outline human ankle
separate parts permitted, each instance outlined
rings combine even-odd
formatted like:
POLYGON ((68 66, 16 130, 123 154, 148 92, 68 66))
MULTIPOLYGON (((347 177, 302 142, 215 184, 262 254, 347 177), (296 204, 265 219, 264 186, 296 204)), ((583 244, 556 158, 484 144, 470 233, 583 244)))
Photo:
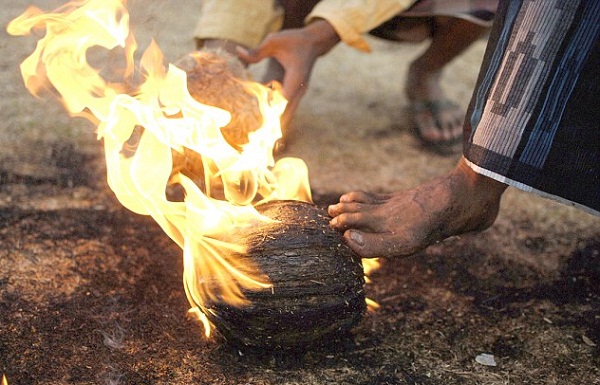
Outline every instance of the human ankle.
POLYGON ((466 215, 466 231, 479 231, 489 227, 493 224, 497 216, 502 195, 506 189, 507 185, 474 171, 467 163, 464 157, 462 156, 457 165, 451 174, 453 181, 451 184, 455 195, 455 199, 469 206, 470 209, 462 211, 463 215, 466 215))
POLYGON ((444 93, 440 86, 440 80, 442 75, 442 71, 431 71, 425 67, 418 64, 418 62, 413 62, 410 66, 407 75, 406 93, 410 100, 419 100, 423 99, 428 100, 439 99, 443 98, 444 93))
POLYGON ((458 175, 463 181, 467 189, 479 196, 485 196, 490 197, 491 200, 499 199, 502 194, 507 187, 507 185, 496 180, 476 172, 468 165, 467 160, 463 157, 461 157, 452 173, 458 175))

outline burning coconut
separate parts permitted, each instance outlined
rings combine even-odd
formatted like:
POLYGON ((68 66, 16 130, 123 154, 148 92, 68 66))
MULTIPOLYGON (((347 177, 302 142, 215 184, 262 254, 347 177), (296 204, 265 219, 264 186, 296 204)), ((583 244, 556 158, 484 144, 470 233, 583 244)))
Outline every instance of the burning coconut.
POLYGON ((229 340, 253 347, 290 348, 304 348, 323 343, 344 334, 360 320, 366 306, 364 289, 364 274, 360 260, 342 241, 340 235, 328 226, 328 219, 324 210, 314 205, 298 201, 273 201, 256 206, 258 211, 276 221, 259 223, 256 228, 240 228, 228 236, 248 246, 245 254, 239 254, 237 258, 248 259, 270 278, 271 287, 259 290, 249 290, 244 293, 250 303, 242 307, 235 307, 218 300, 206 304, 207 316, 229 340))
POLYGON ((329 226, 325 211, 312 204, 306 165, 301 159, 291 158, 273 159, 273 147, 281 136, 280 117, 287 103, 275 86, 264 86, 249 79, 238 63, 216 53, 199 53, 191 55, 178 66, 167 64, 158 46, 153 41, 142 55, 138 72, 133 62, 137 45, 129 29, 125 0, 87 0, 70 2, 48 14, 32 6, 8 25, 8 32, 13 35, 27 35, 34 31, 45 32, 34 52, 20 65, 25 85, 35 96, 46 90, 58 95, 70 114, 87 118, 97 126, 98 139, 102 141, 106 158, 108 183, 121 203, 135 213, 152 216, 163 229, 183 250, 184 266, 183 281, 192 312, 203 322, 207 337, 215 324, 229 340, 245 345, 289 348, 310 346, 346 332, 360 320, 365 308, 363 268, 360 261, 329 226), (124 64, 118 81, 107 81, 101 70, 88 63, 87 53, 91 48, 122 54, 124 64))

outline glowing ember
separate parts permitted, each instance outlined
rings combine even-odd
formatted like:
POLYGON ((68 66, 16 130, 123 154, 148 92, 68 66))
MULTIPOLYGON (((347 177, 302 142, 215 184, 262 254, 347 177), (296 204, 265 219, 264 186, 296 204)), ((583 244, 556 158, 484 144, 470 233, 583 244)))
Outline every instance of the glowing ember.
POLYGON ((245 252, 242 246, 221 240, 220 235, 229 233, 233 229, 273 220, 260 215, 253 205, 261 202, 284 199, 311 201, 306 164, 300 159, 284 158, 274 162, 273 146, 281 136, 280 118, 287 102, 276 88, 249 81, 242 82, 243 87, 257 99, 263 125, 245 135, 243 142, 232 143, 224 138, 222 129, 232 119, 229 111, 198 102, 188 92, 186 72, 171 63, 167 65, 158 45, 152 42, 142 56, 138 67, 133 62, 137 44, 129 29, 129 16, 124 0, 80 0, 70 2, 52 12, 46 13, 32 6, 7 26, 10 35, 28 35, 34 32, 45 32, 34 52, 20 65, 24 83, 33 96, 47 91, 57 95, 71 115, 85 117, 97 126, 98 139, 103 141, 109 186, 123 205, 135 213, 152 216, 163 229, 183 250, 185 292, 192 307, 190 311, 204 323, 206 335, 210 335, 210 323, 205 315, 207 301, 220 300, 238 307, 248 303, 242 291, 270 287, 269 279, 248 262, 226 256, 245 252), (103 49, 107 56, 122 55, 125 65, 117 80, 108 81, 87 59, 90 48, 103 49), (192 152, 204 173, 201 185, 180 170, 184 168, 179 162, 188 160, 192 152), (173 186, 179 186, 184 192, 182 200, 169 199, 166 191, 173 186))

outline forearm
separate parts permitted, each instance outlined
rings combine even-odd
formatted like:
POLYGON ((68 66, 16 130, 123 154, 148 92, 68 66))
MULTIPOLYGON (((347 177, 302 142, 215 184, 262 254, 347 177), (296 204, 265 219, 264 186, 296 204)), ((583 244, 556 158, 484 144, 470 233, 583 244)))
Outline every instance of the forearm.
POLYGON ((306 23, 310 24, 314 19, 322 19, 327 20, 334 29, 341 40, 345 43, 353 47, 366 52, 370 51, 368 44, 363 40, 362 35, 377 26, 408 8, 415 0, 380 0, 376 1, 366 0, 321 0, 314 8, 310 14, 306 17, 306 23))
POLYGON ((309 23, 304 29, 308 37, 312 42, 311 44, 315 51, 316 56, 320 56, 325 54, 331 50, 340 40, 340 37, 332 25, 327 20, 321 19, 315 19, 309 23))

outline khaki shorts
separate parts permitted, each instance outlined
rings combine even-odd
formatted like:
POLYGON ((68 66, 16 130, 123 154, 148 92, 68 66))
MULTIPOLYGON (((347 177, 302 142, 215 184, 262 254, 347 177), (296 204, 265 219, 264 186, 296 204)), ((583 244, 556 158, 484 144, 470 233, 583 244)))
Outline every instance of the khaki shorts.
POLYGON ((194 32, 196 40, 219 39, 229 40, 249 48, 254 48, 262 41, 267 34, 280 30, 283 22, 283 9, 273 0, 203 0, 200 17, 194 32))
MULTIPOLYGON (((328 0, 319 2, 306 18, 306 22, 319 18, 325 19, 333 26, 343 42, 359 50, 368 52, 370 49, 363 35, 396 15, 417 17, 446 16, 461 18, 482 25, 490 25, 497 5, 498 0, 383 0, 376 1, 365 0, 328 0)), ((214 39, 229 40, 250 48, 255 48, 267 34, 280 30, 283 23, 284 11, 276 0, 203 0, 200 18, 194 33, 197 40, 214 39)))

